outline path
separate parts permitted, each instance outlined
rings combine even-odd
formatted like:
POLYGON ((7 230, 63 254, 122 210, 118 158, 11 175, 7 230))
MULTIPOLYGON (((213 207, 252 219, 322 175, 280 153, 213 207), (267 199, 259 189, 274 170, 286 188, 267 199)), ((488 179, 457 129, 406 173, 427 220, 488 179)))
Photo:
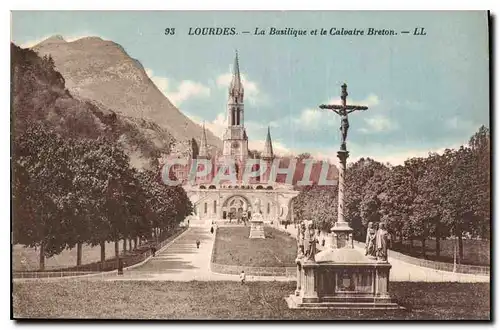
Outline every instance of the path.
MULTIPOLYGON (((113 275, 92 277, 92 279, 115 281, 118 280, 151 280, 190 281, 194 280, 203 281, 239 281, 239 275, 217 274, 210 271, 210 261, 215 235, 210 233, 210 228, 196 227, 192 227, 175 239, 169 246, 157 252, 155 257, 153 257, 143 264, 124 271, 124 276, 113 275), (197 239, 201 241, 199 250, 195 244, 197 239)), ((283 281, 290 281, 290 278, 282 277, 247 276, 247 280, 272 281, 272 280, 283 281)))
MULTIPOLYGON (((239 275, 217 274, 210 271, 210 261, 215 235, 210 233, 210 228, 204 227, 191 227, 162 249, 157 252, 155 256, 138 265, 124 270, 124 275, 119 275, 115 273, 104 273, 87 277, 84 279, 95 280, 118 281, 116 280, 189 281, 195 280, 202 281, 239 281, 239 275), (196 248, 196 239, 200 240, 200 249, 196 248)), ((437 282, 489 282, 489 277, 440 271, 411 264, 389 257, 389 261, 392 266, 390 277, 390 281, 437 282)), ((285 277, 259 276, 247 275, 247 281, 289 281, 292 279, 285 277)), ((297 230, 292 226, 288 226, 287 230, 294 238, 297 230)), ((278 229, 285 231, 284 226, 278 229)), ((61 280, 59 279, 45 279, 49 280, 61 280)), ((355 248, 361 250, 359 246, 355 248)))

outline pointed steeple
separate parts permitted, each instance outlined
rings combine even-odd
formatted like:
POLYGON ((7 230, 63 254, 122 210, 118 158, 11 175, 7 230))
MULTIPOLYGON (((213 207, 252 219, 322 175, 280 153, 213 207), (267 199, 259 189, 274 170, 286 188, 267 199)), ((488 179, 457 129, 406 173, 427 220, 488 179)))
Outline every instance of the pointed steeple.
POLYGON ((232 79, 229 88, 230 99, 232 98, 235 104, 236 103, 243 103, 243 97, 244 91, 241 79, 239 64, 239 62, 238 53, 236 49, 234 64, 233 66, 232 79))
POLYGON ((272 142, 270 132, 270 128, 268 125, 268 129, 265 143, 264 150, 261 157, 264 159, 270 159, 274 157, 272 145, 272 142))
POLYGON ((201 158, 208 159, 208 151, 206 134, 205 127, 205 123, 203 120, 203 125, 201 142, 198 155, 198 158, 201 158))
POLYGON ((239 81, 240 79, 239 60, 238 57, 238 52, 236 49, 235 54, 235 59, 233 69, 233 74, 239 81))

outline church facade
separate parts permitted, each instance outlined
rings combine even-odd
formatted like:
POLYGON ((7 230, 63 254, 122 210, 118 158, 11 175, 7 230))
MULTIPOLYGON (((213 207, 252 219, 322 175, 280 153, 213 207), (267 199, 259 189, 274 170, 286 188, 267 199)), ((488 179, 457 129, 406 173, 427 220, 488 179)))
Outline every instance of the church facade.
POLYGON ((244 121, 244 89, 241 79, 239 66, 238 53, 234 61, 232 81, 229 86, 227 108, 227 126, 222 137, 223 143, 222 154, 209 155, 204 125, 198 152, 195 157, 211 164, 210 172, 205 177, 194 180, 188 180, 189 170, 182 166, 174 167, 172 170, 176 177, 181 183, 194 206, 194 215, 189 219, 191 225, 209 225, 213 222, 243 220, 255 212, 259 212, 266 223, 274 223, 287 220, 292 209, 291 204, 292 198, 298 195, 298 191, 294 190, 292 184, 280 183, 270 180, 272 163, 275 157, 273 150, 270 129, 268 128, 265 145, 258 160, 249 161, 248 137, 246 131, 244 121), (214 178, 225 165, 235 163, 236 181, 215 183, 214 178), (244 179, 243 173, 258 169, 263 169, 259 176, 244 179))

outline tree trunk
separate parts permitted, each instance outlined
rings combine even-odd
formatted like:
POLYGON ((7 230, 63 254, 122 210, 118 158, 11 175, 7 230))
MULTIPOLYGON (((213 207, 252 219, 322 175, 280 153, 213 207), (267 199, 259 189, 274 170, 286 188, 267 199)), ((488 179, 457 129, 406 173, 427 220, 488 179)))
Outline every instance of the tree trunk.
POLYGON ((458 257, 458 263, 461 264, 463 259, 463 243, 462 234, 461 232, 458 238, 458 248, 459 252, 458 257))
POLYGON ((426 246, 425 248, 426 239, 424 238, 421 239, 422 247, 422 256, 425 260, 426 258, 426 246))
POLYGON ((104 267, 105 259, 105 241, 101 241, 100 246, 101 252, 100 250, 101 254, 101 266, 104 267))
POLYGON ((127 243, 125 237, 123 240, 123 251, 124 255, 127 249, 127 243))
POLYGON ((40 248, 39 263, 39 269, 40 271, 44 271, 45 269, 45 251, 44 244, 43 240, 40 244, 40 248))
POLYGON ((82 262, 82 243, 77 243, 77 266, 81 266, 82 262))
POLYGON ((116 264, 116 268, 119 269, 120 262, 119 251, 119 240, 115 240, 114 244, 115 252, 116 264))
POLYGON ((413 249, 414 247, 413 242, 413 238, 410 238, 410 249, 414 250, 413 249))
POLYGON ((132 251, 132 239, 129 238, 129 251, 132 251))
POLYGON ((436 236, 436 257, 439 258, 440 256, 440 238, 439 234, 437 235, 436 236))
POLYGON ((457 263, 460 264, 462 263, 463 257, 463 247, 462 232, 461 228, 457 225, 457 227, 455 231, 455 234, 458 238, 458 250, 457 263))
POLYGON ((115 253, 115 257, 118 258, 119 256, 119 242, 117 239, 114 243, 115 253))
POLYGON ((135 251, 137 248, 137 237, 133 239, 133 244, 134 246, 133 247, 135 251))

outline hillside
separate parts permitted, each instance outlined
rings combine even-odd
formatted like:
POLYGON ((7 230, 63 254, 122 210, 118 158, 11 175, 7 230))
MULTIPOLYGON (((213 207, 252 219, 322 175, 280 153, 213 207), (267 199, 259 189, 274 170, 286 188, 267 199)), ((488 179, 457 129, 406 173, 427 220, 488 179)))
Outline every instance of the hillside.
MULTIPOLYGON (((97 37, 84 38, 71 42, 66 42, 61 36, 53 36, 32 48, 42 56, 50 54, 54 60, 56 69, 60 72, 66 81, 66 86, 72 95, 83 100, 93 100, 119 114, 129 118, 144 119, 155 123, 170 134, 176 141, 184 141, 194 138, 199 141, 201 134, 201 126, 194 123, 177 109, 161 92, 149 78, 140 62, 130 57, 121 46, 111 41, 106 41, 97 37)), ((220 139, 207 130, 208 144, 220 148, 222 144, 220 139)))
POLYGON ((66 82, 63 76, 55 70, 54 62, 50 56, 39 57, 33 50, 19 48, 11 43, 11 69, 12 81, 11 85, 12 99, 12 125, 14 137, 21 135, 29 123, 41 121, 45 122, 65 136, 80 138, 96 138, 100 136, 105 136, 119 143, 129 155, 133 166, 138 168, 147 167, 163 152, 167 153, 174 141, 173 137, 164 129, 153 122, 118 114, 108 108, 104 105, 92 100, 81 100, 73 97, 70 91, 66 90, 66 82))

